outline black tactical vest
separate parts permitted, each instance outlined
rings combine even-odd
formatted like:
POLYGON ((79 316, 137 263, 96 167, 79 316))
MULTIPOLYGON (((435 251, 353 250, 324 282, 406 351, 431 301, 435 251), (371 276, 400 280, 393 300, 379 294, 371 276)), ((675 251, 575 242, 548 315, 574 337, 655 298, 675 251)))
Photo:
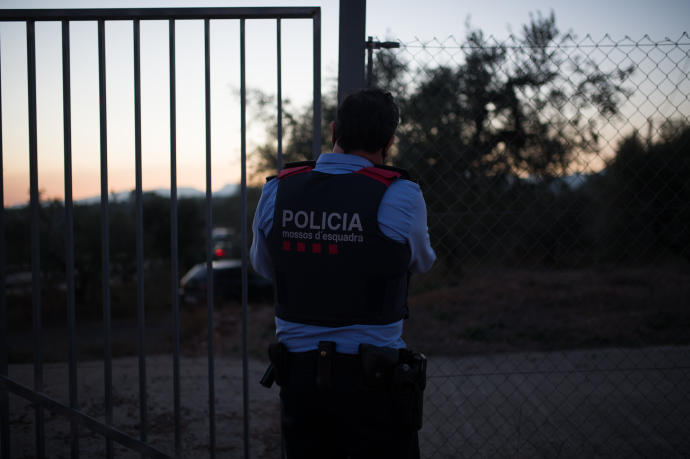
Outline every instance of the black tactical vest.
POLYGON ((279 174, 273 225, 267 239, 273 264, 276 293, 276 317, 293 322, 333 327, 357 324, 389 324, 405 317, 410 253, 408 245, 386 237, 379 228, 377 217, 380 202, 389 185, 405 172, 389 168, 371 167, 347 174, 329 174, 313 171, 313 162, 296 166, 290 165, 279 174))

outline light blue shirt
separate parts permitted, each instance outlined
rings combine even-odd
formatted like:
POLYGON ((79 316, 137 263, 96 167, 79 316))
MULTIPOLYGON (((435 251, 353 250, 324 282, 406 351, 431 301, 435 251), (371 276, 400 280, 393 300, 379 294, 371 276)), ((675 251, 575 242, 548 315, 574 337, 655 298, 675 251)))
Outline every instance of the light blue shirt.
MULTIPOLYGON (((420 189, 416 183, 406 180, 396 180, 389 186, 380 203, 377 217, 380 228, 384 235, 394 240, 408 244, 411 254, 409 270, 415 273, 429 271, 436 257, 430 243, 427 225, 426 205, 420 189)), ((276 317, 276 337, 292 352, 301 352, 316 349, 319 341, 335 341, 337 352, 356 354, 360 343, 397 348, 404 348, 405 344, 402 338, 403 320, 383 325, 353 325, 341 327, 328 327, 309 325, 286 321, 276 317)), ((253 223, 253 241, 250 252, 251 263, 256 271, 270 280, 274 276, 267 241, 267 237, 273 225, 273 221, 278 180, 273 178, 264 185, 253 223)), ((341 174, 352 173, 363 168, 374 166, 371 162, 359 156, 339 153, 326 153, 320 155, 314 170, 330 174, 341 174)))

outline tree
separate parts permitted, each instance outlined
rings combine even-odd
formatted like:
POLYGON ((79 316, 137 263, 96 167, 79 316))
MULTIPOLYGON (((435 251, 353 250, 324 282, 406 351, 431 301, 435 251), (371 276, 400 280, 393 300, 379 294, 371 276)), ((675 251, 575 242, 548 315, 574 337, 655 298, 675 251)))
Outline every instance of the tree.
POLYGON ((423 70, 427 75, 403 105, 404 123, 401 127, 399 150, 405 153, 397 159, 402 166, 429 168, 420 163, 430 164, 435 171, 451 170, 473 177, 496 175, 553 177, 566 173, 578 152, 597 152, 597 118, 617 115, 620 102, 629 94, 621 85, 632 74, 632 67, 612 72, 603 72, 592 59, 565 56, 562 45, 573 37, 558 31, 553 13, 547 17, 538 16, 522 28, 522 34, 511 47, 503 43, 490 43, 480 30, 469 30, 464 47, 465 61, 456 68, 445 66, 423 70))
MULTIPOLYGON (((299 108, 294 108, 290 102, 286 101, 283 105, 283 164, 291 162, 309 160, 313 159, 312 151, 313 147, 313 113, 312 104, 299 108)), ((257 109, 254 115, 268 126, 269 140, 255 149, 250 156, 251 166, 250 170, 251 178, 254 182, 260 182, 263 176, 277 174, 277 123, 273 109, 275 105, 275 98, 257 91, 252 91, 249 95, 257 109)), ((322 96, 321 104, 322 118, 321 117, 322 142, 321 151, 327 151, 331 146, 331 133, 330 122, 334 120, 337 107, 335 92, 322 96)))
MULTIPOLYGON (((559 223, 548 220, 557 218, 550 212, 555 202, 549 187, 556 177, 564 175, 582 158, 597 152, 599 122, 617 115, 620 104, 630 95, 623 85, 633 71, 632 67, 605 72, 592 59, 565 51, 573 36, 559 32, 552 12, 547 17, 537 14, 522 28, 520 36, 504 43, 489 40, 480 30, 470 29, 461 48, 463 57, 457 65, 442 65, 415 70, 392 51, 378 51, 373 78, 375 84, 394 93, 401 110, 401 122, 391 157, 394 165, 410 170, 420 181, 429 209, 429 227, 440 254, 453 271, 455 262, 472 257, 477 260, 510 256, 511 249, 517 254, 533 254, 539 245, 530 232, 537 227, 556 242, 559 236, 547 234, 575 217, 565 208, 559 223), (507 234, 512 240, 506 249, 507 234)), ((286 157, 293 160, 299 152, 311 151, 311 113, 308 109, 299 115, 286 114, 286 157)), ((259 169, 265 170, 275 162, 275 148, 271 142, 255 151, 259 169)), ((335 96, 329 96, 324 103, 324 140, 331 136, 326 124, 335 110, 335 96)), ((543 259, 558 259, 550 247, 543 259)), ((583 204, 575 198, 573 205, 579 213, 583 204)))
MULTIPOLYGON (((543 223, 555 216, 549 214, 548 184, 556 177, 566 174, 581 155, 596 153, 598 148, 598 121, 617 115, 620 103, 630 94, 621 86, 633 71, 632 67, 610 72, 603 71, 590 59, 565 54, 564 46, 573 36, 559 32, 553 13, 549 16, 535 15, 510 45, 488 40, 480 30, 469 30, 463 47, 464 61, 454 67, 446 65, 418 70, 418 86, 400 101, 403 118, 398 134, 397 153, 392 159, 396 165, 413 171, 420 179, 430 210, 430 229, 448 263, 470 258, 481 259, 510 256, 511 247, 521 253, 534 253, 529 249, 540 245, 526 242, 532 239, 524 222, 537 218, 543 223), (547 185, 537 199, 522 200, 536 181, 547 185), (506 248, 501 238, 515 238, 515 233, 525 236, 506 248)), ((555 259, 555 253, 546 253, 544 259, 555 259)))

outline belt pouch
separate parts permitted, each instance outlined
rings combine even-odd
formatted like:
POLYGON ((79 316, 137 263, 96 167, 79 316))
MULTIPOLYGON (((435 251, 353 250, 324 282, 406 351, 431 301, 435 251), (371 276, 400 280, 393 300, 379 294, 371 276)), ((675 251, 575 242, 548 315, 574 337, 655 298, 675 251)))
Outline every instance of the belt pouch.
POLYGON ((380 347, 368 344, 359 344, 359 352, 363 379, 366 386, 373 389, 385 389, 389 387, 393 369, 399 360, 399 350, 387 347, 380 347))

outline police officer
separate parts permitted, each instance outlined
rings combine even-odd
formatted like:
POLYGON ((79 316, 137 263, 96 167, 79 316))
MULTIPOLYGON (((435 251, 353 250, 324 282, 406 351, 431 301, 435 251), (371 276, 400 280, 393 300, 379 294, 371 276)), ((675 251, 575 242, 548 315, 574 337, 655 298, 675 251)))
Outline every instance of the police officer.
POLYGON ((274 281, 276 292, 276 334, 278 342, 268 349, 277 382, 281 387, 282 430, 288 458, 396 458, 419 457, 417 430, 421 424, 421 394, 425 369, 424 356, 407 350, 402 338, 403 320, 407 315, 406 295, 410 273, 428 271, 436 258, 428 236, 426 207, 420 188, 401 170, 384 166, 399 120, 399 110, 391 95, 375 88, 355 92, 342 101, 332 128, 333 153, 321 154, 317 162, 292 163, 265 184, 253 223, 254 237, 250 256, 255 270, 274 281))

